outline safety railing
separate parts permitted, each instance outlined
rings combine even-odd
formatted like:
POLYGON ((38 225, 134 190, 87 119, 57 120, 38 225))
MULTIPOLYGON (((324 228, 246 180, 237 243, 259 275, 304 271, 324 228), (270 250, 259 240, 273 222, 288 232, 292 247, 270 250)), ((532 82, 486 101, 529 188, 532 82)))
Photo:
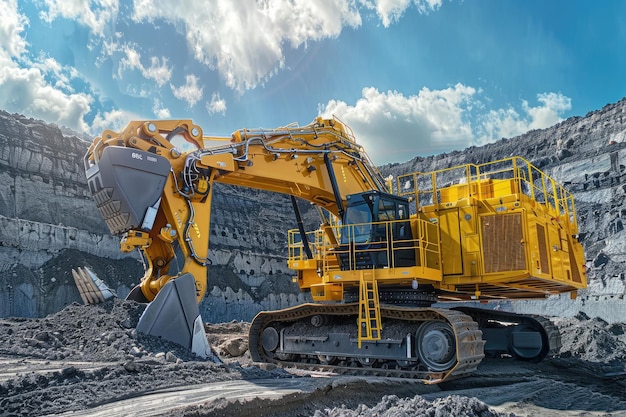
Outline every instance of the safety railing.
POLYGON ((577 230, 578 226, 573 195, 555 180, 521 157, 514 157, 481 164, 469 164, 425 173, 417 172, 398 176, 396 186, 400 196, 413 196, 417 211, 426 206, 437 205, 469 198, 475 198, 480 200, 501 199, 506 196, 519 196, 524 195, 542 205, 555 216, 566 219, 577 230))
MULTIPOLYGON (((308 259, 303 241, 300 233, 298 229, 288 230, 288 257, 289 261, 303 261, 308 259)), ((319 252, 319 248, 323 247, 323 235, 322 230, 317 230, 306 233, 307 240, 314 259, 318 258, 319 252)))
MULTIPOLYGON (((436 270, 440 269, 439 231, 436 225, 422 220, 412 221, 416 226, 415 230, 411 230, 411 220, 397 220, 371 223, 329 226, 337 240, 337 244, 330 241, 321 230, 306 233, 314 258, 321 260, 323 272, 340 268, 346 270, 411 267, 421 267, 436 270)), ((307 259, 300 233, 296 230, 289 230, 289 261, 298 261, 307 259)))

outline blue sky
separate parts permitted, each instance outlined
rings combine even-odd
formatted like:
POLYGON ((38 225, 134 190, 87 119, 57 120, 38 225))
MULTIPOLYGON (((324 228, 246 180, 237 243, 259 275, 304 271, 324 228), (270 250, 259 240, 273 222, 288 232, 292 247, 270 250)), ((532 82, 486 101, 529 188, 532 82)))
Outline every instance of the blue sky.
POLYGON ((570 116, 580 116, 626 97, 626 1, 548 0, 238 0, 189 0, 181 3, 168 0, 0 0, 0 109, 27 115, 98 136, 105 128, 120 129, 133 119, 192 118, 208 134, 226 136, 240 128, 277 127, 293 122, 306 124, 319 115, 336 115, 351 127, 376 164, 406 161, 417 155, 430 155, 519 135, 529 130, 548 127, 570 116))

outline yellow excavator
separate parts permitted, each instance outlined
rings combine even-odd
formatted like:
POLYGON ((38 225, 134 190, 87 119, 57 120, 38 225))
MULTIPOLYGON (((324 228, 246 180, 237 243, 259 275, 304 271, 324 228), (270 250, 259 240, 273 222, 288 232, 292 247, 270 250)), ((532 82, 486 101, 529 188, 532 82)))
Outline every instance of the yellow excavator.
POLYGON ((240 129, 228 137, 204 137, 202 128, 189 120, 132 121, 122 132, 107 130, 92 143, 84 159, 89 188, 111 233, 121 235, 121 251, 141 251, 147 268, 140 284, 130 292, 128 299, 149 303, 136 330, 182 344, 202 356, 211 355, 197 305, 206 293, 212 192, 217 182, 290 195, 299 229, 288 231, 288 266, 297 274, 294 278, 302 291, 309 292, 313 303, 258 314, 250 324, 249 349, 253 360, 306 368, 330 369, 336 372, 407 376, 433 384, 472 373, 485 355, 539 361, 561 347, 558 331, 543 317, 514 314, 475 306, 491 300, 542 298, 567 292, 573 299, 587 284, 584 254, 580 244, 573 195, 523 158, 515 157, 478 165, 472 164, 429 172, 407 173, 385 181, 347 126, 336 119, 318 118, 306 126, 290 125, 273 129, 240 129), (318 207, 321 218, 320 230, 305 230, 297 199, 307 200, 318 207))

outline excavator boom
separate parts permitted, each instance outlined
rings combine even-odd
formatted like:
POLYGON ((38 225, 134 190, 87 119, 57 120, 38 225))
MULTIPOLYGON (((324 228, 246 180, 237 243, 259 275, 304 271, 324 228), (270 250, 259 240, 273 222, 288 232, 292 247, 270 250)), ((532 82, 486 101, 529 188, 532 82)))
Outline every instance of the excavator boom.
POLYGON ((338 121, 318 119, 305 127, 291 126, 268 130, 237 130, 231 138, 203 137, 201 128, 190 121, 146 121, 132 122, 120 133, 106 131, 92 144, 85 157, 85 167, 89 186, 99 209, 111 232, 122 236, 121 250, 127 252, 138 249, 145 255, 148 266, 141 285, 141 293, 150 302, 167 281, 184 273, 191 273, 196 279, 198 302, 206 291, 206 266, 210 264, 208 257, 208 239, 213 182, 232 184, 287 194, 307 200, 340 217, 346 205, 346 196, 364 191, 381 190, 386 186, 381 175, 344 125, 338 121), (185 263, 179 270, 171 271, 175 257, 175 248, 180 248, 185 263), (202 147, 209 142, 212 147, 202 147))

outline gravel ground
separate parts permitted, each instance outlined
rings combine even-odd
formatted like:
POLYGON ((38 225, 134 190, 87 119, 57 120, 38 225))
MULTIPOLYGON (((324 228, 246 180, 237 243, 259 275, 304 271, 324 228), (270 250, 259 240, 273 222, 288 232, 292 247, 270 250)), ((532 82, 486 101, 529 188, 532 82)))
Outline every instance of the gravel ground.
POLYGON ((328 417, 376 416, 394 417, 418 415, 433 416, 582 416, 608 415, 626 416, 626 325, 608 323, 579 314, 575 318, 553 319, 562 332, 563 348, 558 356, 535 365, 510 359, 485 359, 473 376, 435 386, 427 386, 406 379, 320 376, 301 371, 253 365, 247 350, 248 323, 236 322, 206 325, 210 343, 224 363, 218 364, 198 358, 184 349, 160 339, 137 334, 134 328, 143 309, 141 304, 114 299, 97 306, 70 305, 60 312, 41 319, 0 319, 0 416, 28 416, 86 412, 109 406, 105 415, 129 413, 116 405, 132 399, 137 408, 129 414, 144 415, 234 416, 253 413, 257 416, 305 416, 328 417), (223 387, 244 382, 264 386, 265 396, 246 398, 221 394, 210 400, 190 403, 185 395, 198 387, 223 387), (141 408, 142 401, 155 397, 148 394, 159 391, 180 394, 180 403, 167 409, 141 408), (292 387, 302 385, 301 391, 272 396, 267 387, 292 387))

